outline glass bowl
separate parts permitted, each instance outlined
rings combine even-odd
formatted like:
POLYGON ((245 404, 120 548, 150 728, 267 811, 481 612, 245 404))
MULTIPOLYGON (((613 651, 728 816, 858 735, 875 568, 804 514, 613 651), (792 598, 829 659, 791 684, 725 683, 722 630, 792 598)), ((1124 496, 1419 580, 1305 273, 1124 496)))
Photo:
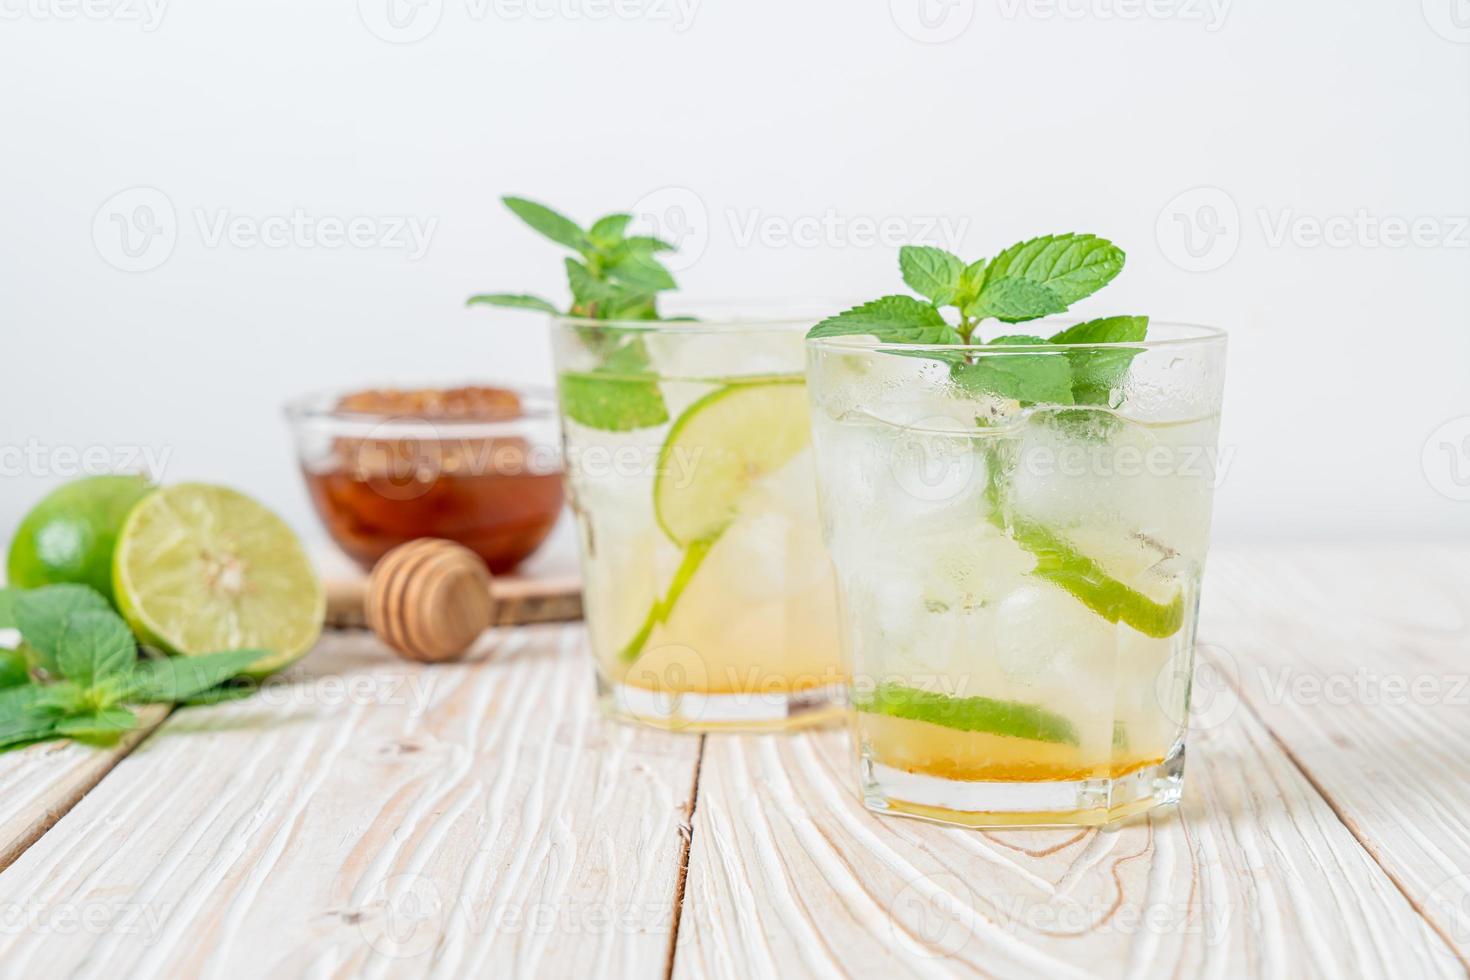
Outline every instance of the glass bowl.
POLYGON ((509 572, 538 549, 556 525, 564 503, 562 458, 555 400, 549 392, 510 386, 461 385, 436 388, 379 388, 311 393, 289 402, 285 409, 310 497, 332 540, 366 570, 390 549, 416 538, 431 537, 455 541, 478 553, 492 573, 509 572))

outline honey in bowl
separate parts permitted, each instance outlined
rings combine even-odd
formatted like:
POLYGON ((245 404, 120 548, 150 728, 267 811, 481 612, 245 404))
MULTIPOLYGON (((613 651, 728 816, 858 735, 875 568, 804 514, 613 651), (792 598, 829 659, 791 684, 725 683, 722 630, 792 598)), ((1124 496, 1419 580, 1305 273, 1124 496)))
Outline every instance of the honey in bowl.
POLYGON ((540 546, 557 522, 565 497, 552 415, 530 410, 519 393, 503 388, 468 386, 445 389, 375 389, 348 394, 332 402, 298 403, 288 411, 296 425, 304 475, 313 503, 335 543, 366 569, 397 545, 422 537, 447 538, 473 550, 494 574, 511 570, 540 546))

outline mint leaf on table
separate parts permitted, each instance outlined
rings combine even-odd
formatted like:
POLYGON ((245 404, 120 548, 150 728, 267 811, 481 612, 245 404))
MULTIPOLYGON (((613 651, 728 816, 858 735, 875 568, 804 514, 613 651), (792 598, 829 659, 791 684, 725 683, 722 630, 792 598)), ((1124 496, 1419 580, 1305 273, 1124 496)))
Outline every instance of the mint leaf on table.
POLYGON ((107 741, 138 726, 138 718, 132 711, 118 706, 109 706, 67 716, 56 720, 53 729, 56 735, 87 741, 107 741))
POLYGON ((257 660, 269 655, 270 651, 255 649, 243 649, 201 655, 159 658, 137 664, 128 676, 120 681, 118 700, 135 703, 156 702, 175 702, 189 699, 232 678, 257 660))
POLYGON ((534 295, 524 294, 494 293, 496 294, 480 294, 472 296, 467 300, 467 305, 486 305, 509 308, 532 310, 556 315, 559 311, 552 303, 534 295))
POLYGON ((0 750, 15 748, 51 738, 56 735, 56 722, 53 718, 35 717, 7 718, 0 717, 0 750))
POLYGON ((816 338, 849 335, 871 335, 885 343, 939 344, 959 344, 963 342, 959 333, 950 325, 933 305, 904 295, 890 295, 861 305, 822 320, 807 333, 808 338, 816 338))
MULTIPOLYGON (((1122 385, 1134 357, 1141 353, 1142 348, 1118 348, 1114 349, 1083 349, 1066 352, 1073 374, 1073 402, 1080 405, 1110 405, 1115 391, 1122 385)), ((1050 342, 1060 344, 1102 344, 1140 342, 1145 339, 1149 320, 1146 316, 1114 316, 1080 323, 1059 332, 1050 338, 1050 342)))
POLYGON ((544 205, 520 197, 504 197, 503 201, 508 208, 532 228, 553 241, 585 254, 593 249, 593 244, 588 235, 575 222, 544 205))
POLYGON ((960 258, 945 250, 930 246, 903 246, 900 250, 900 268, 905 283, 916 292, 928 298, 936 305, 949 305, 959 293, 966 266, 960 258))
POLYGON ((23 650, 0 650, 0 690, 2 690, 27 684, 30 680, 29 671, 29 659, 23 650))
POLYGON ((112 607, 106 598, 90 587, 77 584, 55 584, 16 592, 11 601, 16 623, 30 648, 35 652, 38 664, 49 673, 59 673, 56 657, 67 618, 74 613, 91 611, 111 613, 112 607))
MULTIPOLYGON (((951 373, 957 385, 969 391, 985 392, 1017 400, 1024 405, 1037 404, 1071 405, 1073 386, 1072 372, 1067 359, 1054 353, 1035 353, 997 354, 985 353, 976 360, 956 366, 951 373)), ((990 341, 990 345, 1046 345, 1047 341, 1038 337, 1023 335, 997 337, 990 341)))
POLYGON ((1047 287, 1066 308, 1103 287, 1122 270, 1125 260, 1124 252, 1107 240, 1088 234, 1064 234, 1044 236, 1014 245, 1004 250, 991 261, 987 273, 987 284, 981 296, 993 289, 995 283, 1011 279, 1021 279, 1047 287))
POLYGON ((137 645, 131 630, 116 613, 90 610, 70 614, 64 622, 56 653, 56 662, 60 675, 84 688, 91 688, 103 681, 130 670, 137 657, 137 645))
POLYGON ((253 682, 242 682, 233 680, 206 689, 198 693, 178 700, 179 706, 204 706, 240 700, 251 696, 260 690, 260 684, 253 682))

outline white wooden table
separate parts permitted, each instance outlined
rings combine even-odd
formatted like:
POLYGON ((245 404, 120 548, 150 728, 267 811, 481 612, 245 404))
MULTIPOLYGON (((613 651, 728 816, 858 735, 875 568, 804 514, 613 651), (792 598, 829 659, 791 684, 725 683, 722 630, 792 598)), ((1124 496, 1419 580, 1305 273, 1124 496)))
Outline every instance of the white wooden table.
POLYGON ((842 731, 783 737, 669 735, 606 723, 595 714, 581 627, 538 627, 490 634, 467 663, 415 668, 391 657, 364 634, 334 634, 280 684, 244 702, 176 711, 147 736, 108 752, 59 743, 0 756, 0 976, 436 977, 1163 976, 1464 976, 1470 944, 1470 547, 1340 547, 1217 553, 1209 572, 1185 804, 1116 830, 975 832, 871 815, 855 802, 842 731))

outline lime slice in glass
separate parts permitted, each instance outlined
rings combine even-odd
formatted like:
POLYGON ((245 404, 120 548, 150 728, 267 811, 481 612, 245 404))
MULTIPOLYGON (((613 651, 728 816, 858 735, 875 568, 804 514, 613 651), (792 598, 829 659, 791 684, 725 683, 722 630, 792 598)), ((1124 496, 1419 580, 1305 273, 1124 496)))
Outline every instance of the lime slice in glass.
POLYGON ((780 469, 805 448, 810 440, 807 397, 802 377, 785 377, 731 383, 692 402, 674 423, 660 452, 653 499, 658 523, 672 541, 682 547, 715 539, 736 519, 742 497, 753 482, 780 469))
POLYGON ((114 588, 122 615, 143 641, 175 655, 192 655, 243 648, 271 650, 270 655, 255 662, 246 673, 262 677, 304 656, 321 634, 326 596, 306 553, 289 527, 271 511, 235 490, 203 484, 182 484, 158 490, 134 507, 119 534, 114 560, 114 588))

